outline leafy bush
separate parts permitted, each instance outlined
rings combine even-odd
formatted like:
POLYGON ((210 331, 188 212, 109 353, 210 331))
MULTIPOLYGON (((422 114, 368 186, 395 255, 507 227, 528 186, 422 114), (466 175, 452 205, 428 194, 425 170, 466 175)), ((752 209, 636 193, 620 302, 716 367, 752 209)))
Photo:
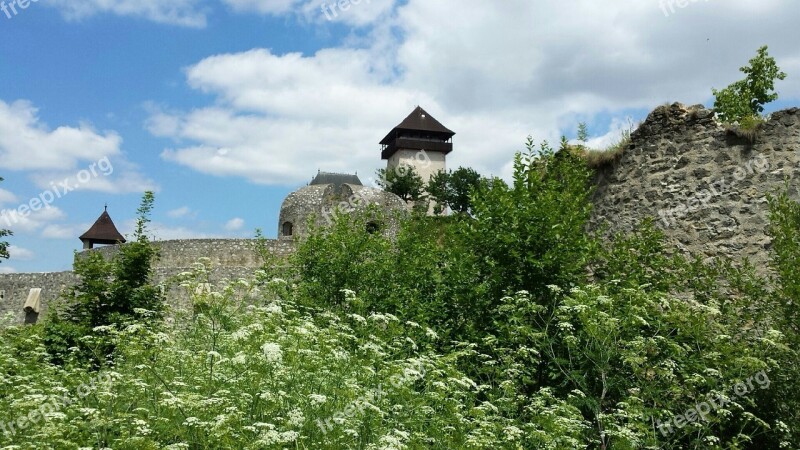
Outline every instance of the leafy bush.
MULTIPOLYGON (((8 247, 8 242, 0 241, 0 260, 9 258, 8 247)), ((0 239, 12 235, 12 231, 0 228, 0 239)), ((2 177, 0 177, 0 181, 4 181, 2 177)))
POLYGON ((784 80, 787 76, 777 65, 775 59, 768 54, 768 46, 759 48, 755 57, 749 61, 749 65, 739 69, 747 76, 742 80, 738 81, 721 90, 711 89, 715 98, 714 109, 722 121, 729 123, 737 122, 741 123, 746 122, 753 123, 753 117, 759 117, 763 113, 765 104, 777 100, 778 96, 774 91, 775 80, 784 80))
POLYGON ((433 175, 427 186, 427 191, 435 202, 434 211, 436 214, 440 214, 447 208, 456 213, 465 214, 471 213, 472 209, 472 203, 471 198, 480 185, 481 176, 478 172, 470 168, 459 167, 457 170, 448 172, 440 171, 433 175))
POLYGON ((398 196, 407 203, 419 201, 423 198, 425 183, 412 165, 401 165, 388 169, 379 169, 376 174, 378 178, 377 182, 381 188, 398 196))
POLYGON ((165 305, 161 288, 150 284, 152 260, 158 256, 156 250, 150 243, 146 234, 149 215, 153 207, 154 195, 147 191, 138 210, 139 215, 133 241, 120 245, 117 253, 108 261, 99 252, 90 252, 76 257, 74 272, 79 278, 78 284, 67 289, 62 296, 62 303, 56 305, 46 328, 45 343, 55 362, 62 363, 76 350, 78 358, 98 364, 104 364, 114 350, 110 342, 99 342, 92 348, 86 346, 82 337, 94 334, 97 327, 118 326, 133 321, 158 320, 165 305))

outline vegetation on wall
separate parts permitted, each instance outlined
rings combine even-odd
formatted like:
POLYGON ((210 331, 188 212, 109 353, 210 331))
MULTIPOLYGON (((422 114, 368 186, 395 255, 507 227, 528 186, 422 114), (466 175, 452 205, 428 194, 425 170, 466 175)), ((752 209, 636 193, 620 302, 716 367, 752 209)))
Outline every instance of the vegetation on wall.
MULTIPOLYGON (((4 259, 9 259, 8 246, 8 242, 0 240, 0 263, 4 259)), ((11 231, 6 229, 0 228, 0 239, 13 235, 11 231)), ((4 181, 2 177, 0 177, 0 181, 4 181)))
POLYGON ((715 99, 714 108, 719 118, 725 123, 738 123, 743 129, 753 129, 761 122, 765 104, 778 100, 778 95, 774 90, 776 81, 785 79, 787 75, 781 71, 773 57, 769 56, 767 45, 759 48, 755 57, 750 60, 748 66, 741 67, 740 71, 746 75, 744 79, 736 82, 721 90, 711 89, 715 99))

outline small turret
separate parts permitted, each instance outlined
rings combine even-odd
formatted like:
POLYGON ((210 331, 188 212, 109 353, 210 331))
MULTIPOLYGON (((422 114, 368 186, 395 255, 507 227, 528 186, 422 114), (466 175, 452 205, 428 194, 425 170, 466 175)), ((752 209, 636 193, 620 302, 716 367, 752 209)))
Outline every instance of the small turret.
POLYGON ((107 205, 103 212, 89 230, 79 237, 83 244, 83 249, 92 249, 95 244, 106 245, 112 245, 126 242, 125 238, 120 234, 107 211, 107 205))

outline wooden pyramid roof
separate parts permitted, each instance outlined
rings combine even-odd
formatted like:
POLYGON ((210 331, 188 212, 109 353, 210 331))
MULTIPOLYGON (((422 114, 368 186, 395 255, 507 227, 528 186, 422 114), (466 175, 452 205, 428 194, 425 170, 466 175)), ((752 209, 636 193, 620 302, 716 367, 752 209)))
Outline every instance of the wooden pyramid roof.
POLYGON ((80 241, 89 241, 100 244, 114 244, 126 242, 125 238, 118 231, 106 209, 87 232, 80 236, 80 241))
POLYGON ((423 131, 438 134, 446 135, 450 137, 454 136, 456 133, 447 128, 429 114, 422 108, 417 106, 408 117, 406 117, 403 121, 387 134, 387 135, 381 142, 382 145, 388 145, 394 137, 396 131, 402 130, 407 131, 423 131))

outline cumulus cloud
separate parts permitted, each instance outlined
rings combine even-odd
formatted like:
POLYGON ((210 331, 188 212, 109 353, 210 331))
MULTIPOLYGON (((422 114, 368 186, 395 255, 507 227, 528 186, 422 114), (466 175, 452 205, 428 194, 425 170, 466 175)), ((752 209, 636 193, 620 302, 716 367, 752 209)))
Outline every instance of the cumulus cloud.
MULTIPOLYGON (((82 124, 77 127, 61 126, 52 130, 39 119, 36 108, 29 102, 23 100, 7 103, 0 100, 0 168, 16 171, 30 171, 33 182, 41 189, 68 193, 76 189, 113 193, 142 192, 146 190, 158 190, 157 184, 140 173, 137 166, 125 160, 121 152, 122 138, 112 131, 101 133, 88 124, 82 124)), ((0 204, 4 199, 3 190, 0 194, 0 204)))
POLYGON ((20 100, 9 104, 0 100, 0 168, 15 170, 34 170, 75 169, 80 161, 95 161, 120 154, 121 137, 113 132, 99 133, 86 123, 76 127, 68 127, 64 126, 51 130, 41 123, 37 115, 37 109, 28 101, 20 100))
POLYGON ((244 219, 240 218, 233 218, 226 223, 224 227, 226 231, 237 231, 241 230, 244 226, 245 222, 244 219))
POLYGON ((3 189, 0 189, 0 206, 7 204, 13 203, 18 201, 16 196, 11 192, 3 189))
POLYGON ((57 7, 68 20, 80 20, 100 14, 110 14, 143 18, 154 22, 196 28, 203 28, 207 25, 206 9, 201 0, 171 0, 167 1, 159 0, 51 0, 45 4, 57 7))
POLYGON ((51 206, 42 208, 37 211, 26 210, 21 212, 16 209, 4 209, 0 211, 0 227, 7 228, 16 233, 31 233, 39 230, 51 223, 65 218, 66 214, 60 209, 56 207, 51 206))
MULTIPOLYGON (((508 0, 501 9, 495 3, 475 0, 438 2, 409 0, 372 25, 365 40, 347 39, 341 47, 324 49, 309 55, 290 53, 280 54, 264 49, 207 57, 186 70, 188 86, 215 99, 208 106, 186 111, 159 109, 151 113, 147 128, 155 135, 169 138, 175 143, 163 151, 161 158, 210 175, 242 177, 263 184, 296 185, 306 181, 316 170, 355 171, 367 179, 381 164, 377 142, 418 104, 457 133, 454 152, 447 157, 449 166, 469 165, 484 173, 508 177, 513 153, 521 149, 527 135, 556 142, 563 132, 573 133, 579 120, 640 115, 665 102, 710 103, 712 87, 723 87, 742 76, 737 70, 766 42, 784 70, 800 65, 800 51, 794 43, 794 18, 800 14, 800 4, 776 1, 732 0, 723 9, 711 2, 694 2, 666 18, 656 2, 578 0, 571 2, 508 0)), ((227 0, 235 9, 277 13, 304 2, 227 0)), ((800 99, 800 76, 778 84, 783 99, 800 99)), ((348 12, 367 11, 374 3, 354 5, 348 12)), ((595 141, 598 146, 613 136, 615 130, 595 141)))
POLYGON ((8 247, 8 251, 11 259, 15 260, 26 261, 32 260, 35 257, 34 252, 28 249, 12 245, 8 247))
POLYGON ((249 12, 277 16, 291 15, 302 18, 310 22, 323 22, 340 23, 355 26, 365 26, 373 24, 377 20, 388 15, 396 4, 396 0, 348 0, 344 3, 337 0, 320 1, 316 0, 223 0, 232 10, 242 13, 249 12))
POLYGON ((215 237, 219 237, 209 233, 204 232, 188 227, 175 227, 160 223, 154 223, 149 224, 150 234, 154 240, 160 240, 191 239, 203 239, 215 237))
POLYGON ((74 224, 66 224, 61 223, 57 224, 51 224, 44 226, 41 232, 41 237, 46 239, 69 240, 76 240, 93 225, 92 223, 74 224))
POLYGON ((196 217, 197 213, 189 208, 187 205, 182 207, 178 208, 168 211, 167 214, 168 217, 176 219, 189 217, 192 218, 196 217))

